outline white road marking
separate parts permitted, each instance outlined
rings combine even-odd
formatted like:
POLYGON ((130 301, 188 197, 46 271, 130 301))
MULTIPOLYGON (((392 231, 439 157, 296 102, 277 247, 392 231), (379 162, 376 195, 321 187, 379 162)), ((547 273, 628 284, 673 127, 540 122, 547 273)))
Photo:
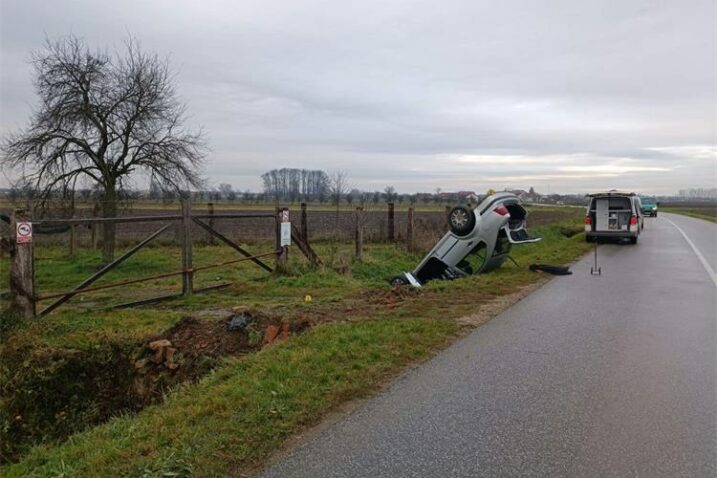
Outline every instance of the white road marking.
POLYGON ((717 275, 705 258, 695 245, 683 230, 672 221, 669 219, 663 218, 675 227, 679 231, 690 246, 702 264, 704 268, 712 280, 715 286, 717 287, 717 275))

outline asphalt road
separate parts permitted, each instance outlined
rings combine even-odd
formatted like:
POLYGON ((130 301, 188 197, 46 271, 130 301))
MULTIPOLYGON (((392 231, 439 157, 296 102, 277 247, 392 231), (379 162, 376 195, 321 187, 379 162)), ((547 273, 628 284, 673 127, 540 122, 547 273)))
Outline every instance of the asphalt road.
POLYGON ((648 222, 637 246, 605 244, 598 247, 602 276, 590 276, 591 254, 573 266, 573 276, 559 277, 389 387, 385 391, 284 456, 263 473, 263 477, 466 477, 488 476, 610 477, 717 477, 717 286, 708 270, 717 271, 717 224, 675 215, 662 214, 648 222), (700 253, 696 253, 675 225, 685 233, 700 253))

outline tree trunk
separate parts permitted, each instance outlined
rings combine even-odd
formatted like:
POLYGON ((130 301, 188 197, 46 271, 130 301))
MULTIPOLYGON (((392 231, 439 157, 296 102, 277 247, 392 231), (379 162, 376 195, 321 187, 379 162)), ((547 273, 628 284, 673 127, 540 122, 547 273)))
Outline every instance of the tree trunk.
MULTIPOLYGON (((108 264, 114 260, 115 244, 115 234, 116 226, 114 222, 104 222, 102 225, 102 258, 103 264, 108 264)), ((112 218, 117 216, 117 202, 116 191, 113 189, 107 189, 102 200, 102 216, 105 218, 112 218)))

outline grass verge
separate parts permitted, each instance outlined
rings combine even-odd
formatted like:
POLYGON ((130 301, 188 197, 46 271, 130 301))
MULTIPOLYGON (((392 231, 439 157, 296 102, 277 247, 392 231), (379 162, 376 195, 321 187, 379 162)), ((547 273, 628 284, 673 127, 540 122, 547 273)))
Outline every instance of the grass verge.
POLYGON ((713 205, 698 207, 682 207, 664 206, 660 208, 660 211, 664 212, 680 214, 712 222, 717 222, 717 206, 713 205))
POLYGON ((191 476, 226 476, 238 468, 256 463, 265 457, 293 432, 316 422, 322 414, 346 400, 367 395, 388 377, 409 363, 424 359, 436 348, 446 345, 459 329, 453 321, 425 320, 376 320, 318 326, 307 334, 241 359, 228 360, 223 368, 192 387, 175 392, 163 405, 150 407, 135 417, 123 417, 72 438, 61 447, 36 447, 21 463, 7 467, 3 472, 4 477, 191 476))

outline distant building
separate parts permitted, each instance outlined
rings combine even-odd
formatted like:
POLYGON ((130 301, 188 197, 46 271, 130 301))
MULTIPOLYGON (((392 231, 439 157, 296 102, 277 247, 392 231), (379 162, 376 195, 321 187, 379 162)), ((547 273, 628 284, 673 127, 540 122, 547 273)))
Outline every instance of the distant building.
POLYGON ((448 202, 463 202, 474 203, 480 201, 480 196, 473 191, 460 191, 456 192, 442 192, 438 195, 441 201, 448 202))

